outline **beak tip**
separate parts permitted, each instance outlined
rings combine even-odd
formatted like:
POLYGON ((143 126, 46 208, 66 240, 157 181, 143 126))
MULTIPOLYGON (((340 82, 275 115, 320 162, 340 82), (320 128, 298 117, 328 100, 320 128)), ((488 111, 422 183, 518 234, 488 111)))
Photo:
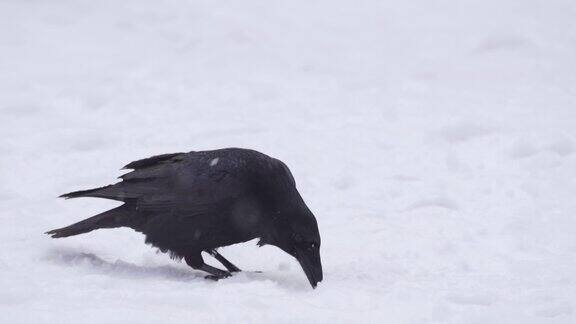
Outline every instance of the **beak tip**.
POLYGON ((316 289, 318 285, 323 279, 321 276, 320 279, 310 280, 310 283, 313 289, 316 289))

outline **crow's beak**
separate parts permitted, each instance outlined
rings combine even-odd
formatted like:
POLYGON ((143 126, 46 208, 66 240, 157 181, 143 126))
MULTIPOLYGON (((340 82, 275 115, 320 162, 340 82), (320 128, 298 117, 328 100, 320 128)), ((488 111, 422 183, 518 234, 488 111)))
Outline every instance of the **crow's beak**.
POLYGON ((323 275, 321 262, 320 255, 318 249, 308 248, 304 249, 296 248, 295 257, 299 262, 309 281, 312 287, 316 288, 318 282, 321 282, 323 279, 323 275))

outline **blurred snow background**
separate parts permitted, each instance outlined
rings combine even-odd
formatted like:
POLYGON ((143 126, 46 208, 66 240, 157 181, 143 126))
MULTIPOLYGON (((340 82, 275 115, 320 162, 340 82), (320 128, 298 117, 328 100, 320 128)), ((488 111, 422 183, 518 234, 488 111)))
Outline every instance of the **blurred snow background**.
POLYGON ((339 322, 394 323, 576 323, 576 2, 565 0, 487 0, 229 1, 0 0, 0 297, 1 323, 239 323, 335 323, 339 322), (116 205, 112 202, 95 199, 57 200, 60 193, 112 183, 125 163, 159 153, 232 147, 255 148, 285 161, 291 167, 303 196, 318 218, 323 240, 322 251, 325 281, 312 291, 297 263, 274 247, 256 248, 254 242, 223 249, 223 254, 242 268, 265 272, 245 273, 217 283, 143 244, 143 236, 125 229, 101 231, 63 240, 52 240, 41 233, 82 219, 116 205))

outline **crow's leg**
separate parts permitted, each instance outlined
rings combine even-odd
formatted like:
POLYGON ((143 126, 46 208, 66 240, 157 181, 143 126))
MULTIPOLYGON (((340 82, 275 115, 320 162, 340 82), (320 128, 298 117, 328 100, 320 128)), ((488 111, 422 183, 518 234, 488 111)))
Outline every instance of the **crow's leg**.
POLYGON ((230 272, 219 269, 206 264, 203 259, 200 252, 192 254, 188 254, 184 259, 187 264, 194 269, 204 271, 211 275, 204 277, 207 279, 217 280, 225 278, 231 276, 230 272))
POLYGON ((217 252, 216 249, 214 249, 206 251, 211 255, 217 260, 230 272, 240 272, 241 270, 236 266, 230 262, 225 258, 218 252, 217 252))

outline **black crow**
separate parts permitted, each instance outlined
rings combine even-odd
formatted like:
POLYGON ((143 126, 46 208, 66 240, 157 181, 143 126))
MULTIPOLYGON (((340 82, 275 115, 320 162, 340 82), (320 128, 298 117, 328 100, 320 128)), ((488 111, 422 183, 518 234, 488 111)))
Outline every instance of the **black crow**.
POLYGON ((129 227, 146 235, 146 242, 179 259, 183 258, 190 267, 207 272, 212 279, 224 278, 240 270, 217 252, 217 248, 258 238, 258 245, 270 244, 278 247, 298 260, 313 288, 323 279, 320 255, 320 237, 316 219, 303 200, 296 188, 294 178, 286 165, 279 160, 253 150, 234 148, 158 155, 130 163, 123 168, 134 170, 121 176, 121 182, 99 188, 68 193, 61 196, 65 198, 94 197, 123 201, 123 205, 63 228, 52 230, 46 233, 55 238, 72 236, 103 228, 129 227), (201 255, 203 251, 213 255, 228 271, 205 264, 201 255))

